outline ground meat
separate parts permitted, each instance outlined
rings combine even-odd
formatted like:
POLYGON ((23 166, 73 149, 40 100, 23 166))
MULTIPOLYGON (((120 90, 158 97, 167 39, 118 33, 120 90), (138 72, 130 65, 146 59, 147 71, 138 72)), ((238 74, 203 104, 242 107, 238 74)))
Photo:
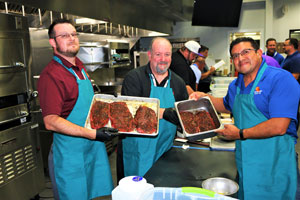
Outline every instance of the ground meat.
POLYGON ((212 118, 208 112, 204 110, 200 110, 202 111, 197 111, 195 114, 197 119, 198 119, 199 126, 200 128, 200 132, 211 130, 215 129, 216 127, 212 118))
POLYGON ((135 122, 130 111, 129 110, 126 103, 124 102, 112 102, 114 103, 110 103, 110 118, 112 127, 124 132, 132 132, 135 128, 135 122))
POLYGON ((134 119, 135 119, 136 127, 137 132, 142 133, 152 133, 156 132, 157 128, 157 119, 158 121, 156 114, 154 110, 148 107, 144 106, 140 106, 136 112, 134 119))
POLYGON ((96 101, 92 106, 90 116, 90 120, 91 128, 94 129, 98 129, 105 126, 108 123, 109 119, 109 103, 104 102, 100 101, 96 101))
POLYGON ((184 127, 186 132, 190 134, 195 133, 202 132, 215 129, 216 128, 213 120, 208 112, 204 110, 200 110, 202 111, 196 111, 195 113, 186 111, 183 111, 179 112, 184 127))
POLYGON ((195 133, 200 132, 200 128, 198 127, 198 123, 197 121, 199 120, 195 120, 194 117, 195 117, 193 113, 192 112, 182 111, 181 110, 180 115, 181 119, 186 132, 189 133, 195 133))

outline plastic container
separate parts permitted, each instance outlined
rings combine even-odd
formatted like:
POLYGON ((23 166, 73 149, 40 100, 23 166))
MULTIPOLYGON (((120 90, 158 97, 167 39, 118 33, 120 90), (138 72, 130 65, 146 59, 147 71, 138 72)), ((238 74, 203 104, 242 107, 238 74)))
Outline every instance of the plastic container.
POLYGON ((154 192, 152 197, 148 196, 147 195, 147 191, 142 198, 144 200, 232 200, 235 198, 233 198, 218 194, 212 191, 200 188, 194 187, 171 188, 166 187, 154 187, 154 192))
POLYGON ((235 77, 213 77, 213 83, 218 84, 229 84, 234 80, 237 78, 235 77))
POLYGON ((124 178, 119 181, 119 185, 112 191, 112 200, 140 200, 153 199, 154 186, 151 184, 147 183, 146 179, 140 176, 129 176, 124 178))
POLYGON ((210 87, 211 90, 216 89, 228 89, 229 84, 211 84, 210 87))

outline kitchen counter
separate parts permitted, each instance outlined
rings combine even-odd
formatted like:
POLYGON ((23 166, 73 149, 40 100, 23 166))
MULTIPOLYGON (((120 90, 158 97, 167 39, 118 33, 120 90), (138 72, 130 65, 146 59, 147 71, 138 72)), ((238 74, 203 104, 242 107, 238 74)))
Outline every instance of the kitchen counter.
POLYGON ((237 172, 235 162, 235 153, 230 151, 212 151, 208 148, 197 145, 192 145, 188 144, 193 148, 184 149, 182 148, 178 148, 178 146, 182 146, 182 143, 175 142, 174 145, 178 145, 177 147, 173 147, 160 158, 144 176, 148 182, 152 184, 156 187, 184 187, 188 186, 193 187, 201 187, 202 181, 212 177, 221 177, 228 178, 237 182, 237 172))

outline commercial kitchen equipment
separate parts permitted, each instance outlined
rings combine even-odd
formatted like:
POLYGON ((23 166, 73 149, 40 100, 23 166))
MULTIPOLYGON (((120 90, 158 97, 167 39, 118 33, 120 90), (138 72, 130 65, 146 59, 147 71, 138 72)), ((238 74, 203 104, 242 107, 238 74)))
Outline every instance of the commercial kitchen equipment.
POLYGON ((81 42, 80 45, 80 49, 77 56, 84 64, 87 70, 87 71, 92 72, 99 68, 106 68, 119 67, 130 66, 131 61, 130 60, 130 56, 129 43, 112 42, 102 41, 98 41, 96 42, 81 42))
POLYGON ((130 54, 129 43, 101 41, 95 42, 84 42, 80 43, 80 50, 77 56, 83 63, 87 70, 90 77, 93 81, 94 86, 100 89, 101 93, 109 94, 120 93, 123 79, 118 79, 115 72, 122 71, 129 71, 128 67, 132 66, 131 65, 130 54))
POLYGON ((31 103, 37 94, 32 92, 31 81, 29 76, 31 59, 30 48, 29 31, 26 18, 7 14, 0 14, 0 106, 0 193, 1 199, 11 199, 18 200, 29 199, 37 195, 43 189, 45 184, 39 137, 38 125, 32 115, 31 103))

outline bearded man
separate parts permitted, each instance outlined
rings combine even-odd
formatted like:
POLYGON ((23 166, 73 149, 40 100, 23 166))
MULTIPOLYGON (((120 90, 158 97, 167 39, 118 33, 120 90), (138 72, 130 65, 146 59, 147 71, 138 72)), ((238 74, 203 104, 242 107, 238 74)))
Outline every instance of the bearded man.
POLYGON ((165 38, 157 37, 152 40, 148 53, 149 63, 146 65, 130 71, 126 76, 123 82, 121 95, 157 98, 160 100, 161 111, 160 109, 159 132, 157 137, 127 137, 118 141, 117 170, 117 174, 119 180, 125 176, 129 176, 134 175, 143 176, 162 155, 172 147, 177 128, 178 119, 173 121, 175 124, 169 122, 173 113, 173 118, 177 117, 176 113, 172 112, 172 108, 174 107, 174 102, 188 99, 188 95, 184 80, 169 69, 171 61, 172 51, 172 47, 169 41, 165 38))
POLYGON ((82 63, 76 56, 79 50, 79 43, 78 34, 75 28, 70 21, 64 19, 60 19, 55 21, 50 25, 48 33, 49 37, 49 42, 53 49, 54 54, 53 58, 40 75, 38 86, 39 98, 44 122, 46 129, 53 132, 53 143, 50 150, 48 159, 50 176, 55 199, 71 200, 78 199, 92 199, 101 196, 110 195, 113 188, 113 183, 105 145, 103 141, 111 139, 119 130, 107 128, 101 128, 97 130, 91 130, 84 127, 85 122, 94 93, 92 85, 88 75, 82 63))

